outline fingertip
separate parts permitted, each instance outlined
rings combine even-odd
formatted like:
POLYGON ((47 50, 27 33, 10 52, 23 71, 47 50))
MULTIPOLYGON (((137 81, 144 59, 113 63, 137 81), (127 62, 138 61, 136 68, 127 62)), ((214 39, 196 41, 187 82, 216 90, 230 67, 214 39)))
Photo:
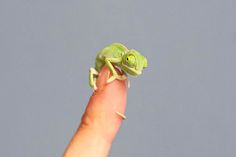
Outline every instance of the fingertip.
MULTIPOLYGON (((107 81, 112 75, 112 74, 108 67, 106 66, 104 66, 99 73, 97 81, 96 85, 97 83, 98 90, 96 91, 102 90, 105 86, 109 85, 114 86, 115 84, 119 84, 119 86, 123 86, 126 85, 127 87, 127 85, 126 81, 128 80, 119 80, 115 79, 115 80, 109 83, 107 81)), ((120 70, 117 68, 115 68, 118 74, 121 74, 120 70)))
MULTIPOLYGON (((113 138, 119 129, 119 128, 121 124, 124 119, 119 115, 125 115, 126 102, 127 94, 127 89, 126 80, 118 80, 116 79, 108 84, 107 81, 111 76, 112 74, 110 71, 108 67, 104 66, 100 72, 98 77, 97 80, 97 89, 93 94, 88 104, 85 114, 85 115, 90 118, 86 118, 89 119, 88 123, 95 127, 98 131, 102 132, 108 139, 113 139, 113 138), (117 114, 117 113, 117 112, 121 114, 117 114)), ((116 69, 119 74, 121 73, 116 69)))
MULTIPOLYGON (((111 76, 112 78, 112 73, 107 66, 104 66, 99 73, 97 80, 97 89, 93 94, 99 102, 105 102, 104 109, 111 113, 115 113, 118 112, 123 114, 121 115, 125 115, 126 102, 127 92, 127 80, 120 80, 116 79, 113 81, 109 83, 107 83, 107 81, 111 76)), ((119 114, 112 114, 116 116, 118 120, 123 120, 123 117, 119 116, 119 114)), ((121 75, 121 73, 119 69, 115 67, 116 70, 119 75, 121 75)))
POLYGON ((110 75, 110 71, 108 67, 106 66, 104 66, 99 73, 97 81, 97 84, 98 90, 102 90, 101 89, 106 86, 107 82, 107 80, 108 80, 110 75))

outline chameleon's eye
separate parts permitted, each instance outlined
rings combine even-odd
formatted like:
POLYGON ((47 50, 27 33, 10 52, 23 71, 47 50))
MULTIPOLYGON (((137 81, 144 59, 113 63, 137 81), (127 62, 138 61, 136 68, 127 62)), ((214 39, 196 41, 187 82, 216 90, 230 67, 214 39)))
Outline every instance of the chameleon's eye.
POLYGON ((135 57, 133 55, 129 55, 128 57, 127 55, 126 61, 128 65, 133 67, 134 65, 135 67, 135 57))

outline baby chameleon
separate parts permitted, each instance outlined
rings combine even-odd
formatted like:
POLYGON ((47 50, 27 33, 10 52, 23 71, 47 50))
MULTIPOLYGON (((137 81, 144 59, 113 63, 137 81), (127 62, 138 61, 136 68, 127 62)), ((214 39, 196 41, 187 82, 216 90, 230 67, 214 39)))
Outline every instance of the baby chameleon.
MULTIPOLYGON (((142 55, 137 51, 133 49, 130 49, 130 50, 120 43, 113 43, 104 48, 97 54, 95 64, 95 70, 94 68, 90 68, 89 77, 89 84, 96 92, 97 88, 96 83, 96 78, 97 78, 100 71, 105 64, 109 69, 111 71, 112 75, 107 81, 107 83, 109 83, 116 79, 120 80, 124 80, 127 79, 127 74, 131 75, 132 76, 137 76, 141 74, 142 74, 142 70, 148 66, 148 63, 146 57, 142 55), (118 67, 119 67, 122 73, 121 75, 118 74, 113 66, 118 67)), ((116 112, 118 115, 125 119, 126 117, 122 114, 118 112, 116 112)))

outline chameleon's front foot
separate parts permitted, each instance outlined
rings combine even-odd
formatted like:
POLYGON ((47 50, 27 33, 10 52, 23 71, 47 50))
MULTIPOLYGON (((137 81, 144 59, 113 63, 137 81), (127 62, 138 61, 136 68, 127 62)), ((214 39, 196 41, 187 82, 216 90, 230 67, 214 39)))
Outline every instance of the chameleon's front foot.
POLYGON ((107 81, 107 83, 110 83, 116 79, 121 80, 126 80, 127 78, 128 77, 124 74, 122 75, 114 75, 110 77, 107 81))

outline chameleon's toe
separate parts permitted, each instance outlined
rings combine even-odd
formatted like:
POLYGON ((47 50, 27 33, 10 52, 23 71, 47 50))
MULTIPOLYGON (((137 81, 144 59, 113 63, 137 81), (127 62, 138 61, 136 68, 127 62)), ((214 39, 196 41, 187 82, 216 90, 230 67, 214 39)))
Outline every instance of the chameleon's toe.
POLYGON ((110 77, 107 81, 107 83, 109 83, 115 80, 115 79, 122 80, 126 80, 127 78, 127 76, 126 75, 122 75, 114 76, 114 75, 110 77))
POLYGON ((119 80, 126 80, 127 78, 127 76, 123 74, 124 75, 118 75, 117 78, 119 80))
POLYGON ((96 78, 98 74, 98 73, 94 68, 90 68, 89 73, 89 84, 92 89, 93 87, 93 90, 97 90, 96 83, 96 78))
POLYGON ((117 111, 116 114, 122 118, 124 120, 128 118, 123 114, 117 111))
POLYGON ((95 75, 98 75, 98 73, 96 69, 92 68, 90 68, 90 72, 95 75))
POLYGON ((116 77, 115 76, 111 76, 107 81, 107 83, 110 83, 116 79, 116 77))
POLYGON ((96 83, 93 87, 93 91, 96 91, 98 89, 96 85, 96 83))

